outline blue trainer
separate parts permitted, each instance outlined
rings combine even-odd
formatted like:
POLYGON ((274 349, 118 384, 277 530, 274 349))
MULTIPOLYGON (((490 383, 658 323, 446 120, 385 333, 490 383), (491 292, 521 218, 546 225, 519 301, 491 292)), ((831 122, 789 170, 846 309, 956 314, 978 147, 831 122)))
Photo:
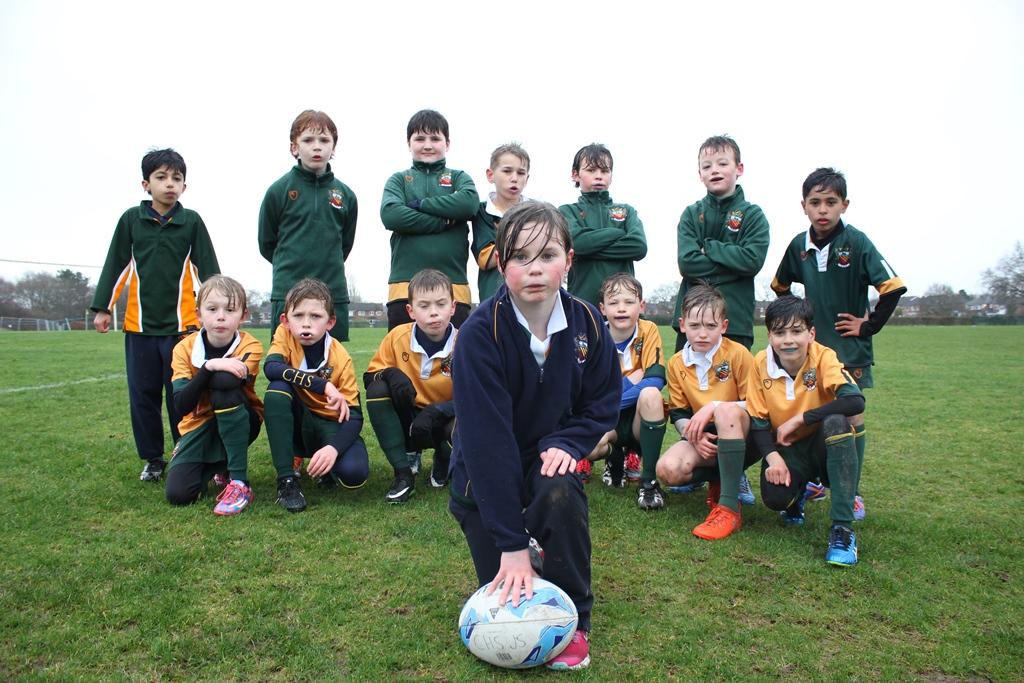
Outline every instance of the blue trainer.
POLYGON ((826 562, 833 565, 848 567, 856 564, 858 560, 858 551, 855 533, 849 527, 839 524, 833 524, 830 531, 828 546, 825 557, 826 562))
POLYGON ((779 512, 780 519, 785 526, 802 526, 805 521, 804 507, 807 496, 805 492, 796 502, 792 504, 785 510, 779 512))
POLYGON ((827 489, 822 483, 815 481, 810 481, 806 484, 807 500, 812 501, 818 501, 825 500, 827 489))
POLYGON ((678 494, 688 494, 693 493, 702 489, 706 486, 706 482, 702 482, 695 484, 686 484, 668 487, 668 491, 678 494))
POLYGON ((755 496, 751 488, 749 480, 745 472, 741 476, 739 483, 738 496, 738 502, 743 505, 749 506, 753 506, 756 502, 755 496))
POLYGON ((854 501, 853 509, 854 513, 854 521, 862 521, 866 516, 866 510, 863 498, 860 495, 856 495, 854 501))

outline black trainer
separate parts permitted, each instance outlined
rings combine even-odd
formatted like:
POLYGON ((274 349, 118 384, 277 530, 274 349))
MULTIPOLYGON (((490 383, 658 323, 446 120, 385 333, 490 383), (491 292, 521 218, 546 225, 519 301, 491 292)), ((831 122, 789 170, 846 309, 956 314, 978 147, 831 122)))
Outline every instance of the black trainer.
POLYGON ((643 483, 639 488, 637 503, 639 508, 645 510, 653 510, 663 508, 665 504, 664 495, 657 481, 643 483))
POLYGON ((147 482, 158 482, 161 478, 166 465, 165 461, 161 458, 155 458, 147 462, 139 476, 140 481, 147 482))
POLYGON ((602 476, 602 480, 605 485, 614 488, 624 488, 626 484, 624 474, 624 464, 622 460, 614 461, 611 457, 605 460, 605 467, 602 476))
POLYGON ((395 477, 390 488, 386 494, 386 502, 393 504, 404 503, 410 498, 414 491, 415 487, 415 476, 410 470, 396 473, 395 477))
POLYGON ((306 500, 301 490, 297 479, 293 476, 286 476, 278 479, 277 486, 277 503, 290 512, 300 512, 306 509, 306 500))
POLYGON ((435 453, 430 476, 430 485, 434 488, 442 488, 448 484, 448 474, 450 461, 450 457, 441 457, 435 453))

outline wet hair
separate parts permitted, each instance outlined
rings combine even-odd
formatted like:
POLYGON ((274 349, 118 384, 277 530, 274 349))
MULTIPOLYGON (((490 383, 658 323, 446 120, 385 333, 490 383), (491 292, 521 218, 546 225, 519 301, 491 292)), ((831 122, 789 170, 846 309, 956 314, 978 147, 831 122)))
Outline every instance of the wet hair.
POLYGON ((142 158, 141 167, 143 180, 149 181, 151 175, 156 171, 162 167, 166 167, 173 172, 180 172, 184 179, 186 175, 186 165, 182 156, 177 152, 169 147, 165 149, 152 149, 142 158))
POLYGON ((449 139, 449 124, 445 117, 437 111, 430 109, 425 109, 417 112, 410 118, 407 127, 407 140, 411 140, 414 134, 418 132, 426 134, 440 133, 447 142, 449 139))
POLYGON ((572 238, 566 219, 554 206, 546 202, 532 200, 528 200, 517 204, 506 212, 497 226, 495 244, 499 263, 504 267, 510 260, 520 234, 528 227, 535 226, 542 228, 533 239, 544 239, 541 250, 552 240, 558 241, 567 253, 572 247, 572 238))
POLYGON ((703 142, 698 151, 698 158, 706 151, 714 152, 719 151, 731 150, 734 156, 734 160, 737 165, 741 163, 741 157, 740 150, 737 143, 729 135, 719 135, 710 137, 703 142))
POLYGON ((765 312, 765 325, 769 332, 778 332, 795 323, 800 322, 804 323, 809 330, 813 326, 814 308, 810 300, 790 295, 784 295, 769 304, 765 312))
POLYGON ((331 291, 325 283, 317 279, 311 278, 304 278, 295 284, 288 292, 286 296, 284 310, 286 315, 303 301, 309 299, 319 301, 323 304, 328 316, 335 317, 334 299, 331 291))
POLYGON ((440 271, 435 269, 423 269, 414 275, 408 284, 408 299, 411 304, 414 300, 416 295, 435 290, 442 290, 447 292, 450 298, 454 299, 453 285, 449 277, 440 271))
POLYGON ((529 172, 530 164, 530 157, 522 146, 516 142, 510 142, 499 146, 491 154, 489 167, 492 171, 497 167, 500 157, 506 154, 510 154, 518 158, 526 167, 529 172))
POLYGON ((227 276, 221 275, 214 275, 204 281, 198 291, 196 299, 197 308, 201 307, 207 297, 215 291, 225 296, 228 300, 228 306, 236 308, 240 306, 242 310, 247 309, 246 293, 244 287, 237 281, 227 276))
MULTIPOLYGON (((611 152, 603 144, 597 143, 592 143, 581 148, 574 157, 572 168, 573 173, 577 173, 583 168, 587 166, 594 166, 607 173, 613 172, 613 160, 611 152)), ((575 187, 579 187, 578 181, 575 187)))
POLYGON ((305 110, 296 117, 291 126, 290 133, 290 142, 296 143, 301 134, 307 129, 311 129, 317 133, 329 133, 332 137, 335 145, 337 145, 338 137, 338 131, 336 126, 332 119, 324 112, 315 110, 305 110))
POLYGON ((642 284, 633 276, 624 272, 619 272, 611 275, 604 279, 600 287, 599 294, 602 302, 608 296, 613 294, 617 291, 623 291, 631 293, 638 298, 642 300, 643 296, 642 284))
POLYGON ((826 193, 831 191, 836 193, 841 199, 845 201, 847 197, 847 188, 845 176, 841 172, 829 167, 823 167, 815 170, 805 180, 802 187, 803 198, 806 199, 811 192, 818 190, 826 193))
POLYGON ((703 312, 710 309, 716 320, 725 320, 727 316, 727 306, 725 298, 720 291, 706 282, 703 282, 689 288, 683 298, 680 311, 681 316, 684 320, 690 312, 694 312, 699 316, 703 316, 703 312))

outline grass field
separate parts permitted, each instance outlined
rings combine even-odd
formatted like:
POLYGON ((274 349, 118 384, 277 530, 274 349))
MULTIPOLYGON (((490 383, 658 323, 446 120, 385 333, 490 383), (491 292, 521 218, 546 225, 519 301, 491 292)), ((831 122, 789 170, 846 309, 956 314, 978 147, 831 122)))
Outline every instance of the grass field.
MULTIPOLYGON (((181 510, 166 505, 161 486, 140 483, 129 423, 121 334, 70 333, 0 333, 0 418, 4 447, 0 467, 0 680, 499 680, 566 675, 543 671, 508 673, 479 662, 460 646, 455 625, 461 602, 476 587, 468 550, 446 508, 447 492, 421 487, 407 506, 387 507, 382 497, 392 475, 367 425, 363 431, 371 451, 371 480, 359 491, 323 493, 305 484, 310 509, 292 516, 275 505, 274 474, 263 435, 249 452, 255 504, 238 518, 215 518, 211 499, 181 510)), ((635 508, 635 489, 607 490, 599 481, 589 484, 594 561, 593 665, 575 680, 1024 680, 1024 535, 1016 516, 1024 499, 1024 327, 890 327, 876 341, 876 388, 868 392, 868 452, 862 484, 869 516, 858 527, 862 562, 848 571, 827 566, 822 559, 828 529, 827 504, 810 504, 806 527, 785 530, 763 505, 744 509, 744 529, 726 542, 706 543, 689 534, 705 513, 702 495, 670 495, 666 509, 646 514, 635 508)), ((357 368, 364 369, 384 330, 355 330, 349 347, 357 368)))

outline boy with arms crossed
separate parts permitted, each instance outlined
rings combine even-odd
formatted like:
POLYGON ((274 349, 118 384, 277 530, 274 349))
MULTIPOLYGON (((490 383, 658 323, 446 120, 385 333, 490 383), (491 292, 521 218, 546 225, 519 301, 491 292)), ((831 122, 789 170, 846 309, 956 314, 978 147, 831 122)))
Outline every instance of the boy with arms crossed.
MULTIPOLYGON (((866 235, 840 219, 849 205, 846 181, 843 174, 831 168, 818 168, 804 180, 802 206, 812 225, 807 231, 796 236, 788 246, 771 286, 780 296, 789 294, 793 282, 803 283, 806 298, 813 302, 815 313, 814 322, 819 342, 833 349, 848 372, 862 390, 873 386, 871 367, 874 363, 872 337, 880 331, 895 309, 906 288, 866 235), (880 293, 874 311, 869 314, 867 292, 869 284, 880 293)), ((856 434, 858 465, 862 469, 866 442, 863 414, 850 418, 856 434)), ((824 486, 808 481, 810 499, 824 498, 824 486)), ((855 499, 855 519, 863 519, 865 512, 863 500, 858 494, 855 499)))
POLYGON ((579 614, 579 627, 570 645, 546 666, 556 669, 580 669, 589 665, 589 636, 593 598, 590 583, 591 548, 586 497, 580 477, 574 475, 576 465, 616 423, 621 377, 608 331, 593 307, 569 295, 560 286, 573 261, 571 236, 564 218, 553 206, 540 202, 525 202, 512 208, 501 221, 496 241, 498 263, 506 281, 486 307, 479 307, 462 328, 453 371, 457 424, 454 436, 450 510, 466 536, 480 585, 490 582, 503 604, 509 597, 518 606, 521 590, 532 596, 531 537, 543 547, 542 577, 561 587, 575 603, 579 614))
POLYGON ((622 376, 619 420, 616 428, 605 434, 595 449, 576 469, 588 469, 592 460, 606 458, 605 472, 602 478, 605 484, 614 487, 624 487, 624 449, 628 447, 638 449, 641 455, 642 467, 637 502, 639 509, 652 510, 664 507, 664 495, 656 479, 655 470, 666 428, 664 405, 661 390, 665 383, 665 370, 662 359, 662 341, 657 327, 653 322, 639 318, 645 308, 640 281, 625 273, 618 273, 608 277, 601 286, 601 309, 617 352, 622 376))
POLYGON ((854 499, 860 475, 850 418, 864 411, 864 398, 852 377, 845 371, 834 351, 815 341, 814 306, 807 300, 787 295, 775 300, 767 307, 765 323, 768 330, 769 346, 756 356, 747 389, 747 410, 751 419, 751 437, 762 456, 761 488, 765 506, 779 511, 783 522, 790 526, 804 524, 803 509, 806 483, 817 477, 832 488, 831 507, 832 522, 825 559, 829 564, 852 567, 858 560, 857 538, 851 529, 854 499))
MULTIPOLYGON (((738 145, 729 136, 714 136, 706 140, 698 151, 698 175, 708 191, 706 197, 684 209, 677 228, 678 264, 682 278, 673 320, 681 319, 681 304, 689 288, 701 284, 711 284, 724 296, 730 320, 726 336, 750 349, 753 341, 754 278, 763 266, 769 243, 769 225, 760 208, 746 201, 742 187, 736 184, 744 170, 738 145)), ((676 352, 682 349, 686 341, 686 334, 677 330, 676 352)))
POLYGON ((305 110, 293 121, 290 132, 290 152, 298 163, 268 189, 260 209, 258 234, 260 253, 273 264, 272 307, 272 337, 284 310, 284 299, 290 288, 303 277, 317 278, 327 284, 334 298, 337 314, 331 335, 340 341, 348 341, 348 309, 349 297, 344 263, 353 248, 358 212, 356 197, 348 186, 335 178, 330 165, 338 139, 338 130, 332 119, 323 111, 305 110))
POLYGON ((741 527, 741 503, 746 503, 741 494, 741 482, 746 481, 743 471, 760 458, 756 450, 747 446, 749 418, 743 407, 753 360, 749 351, 740 344, 724 336, 729 328, 725 299, 718 290, 707 285, 696 285, 688 290, 682 304, 682 317, 679 324, 687 340, 683 348, 670 359, 668 370, 671 417, 683 439, 669 448, 657 463, 657 475, 670 486, 711 482, 707 500, 710 512, 705 521, 693 530, 693 535, 706 540, 722 540, 741 527))
POLYGON ((336 322, 332 296, 327 284, 307 277, 295 284, 286 296, 279 327, 275 332, 263 371, 269 382, 265 396, 267 432, 273 463, 277 473, 277 502, 289 512, 302 512, 307 506, 293 467, 293 457, 309 458, 307 472, 324 488, 359 488, 369 475, 368 453, 360 434, 362 423, 358 389, 351 358, 341 343, 327 334, 336 322))
POLYGON ((567 281, 569 292, 596 306, 601 304, 600 288, 606 277, 619 272, 634 275, 634 262, 643 259, 647 252, 647 244, 643 226, 634 208, 627 204, 614 202, 608 192, 612 179, 613 158, 610 152, 604 145, 593 143, 580 149, 573 159, 571 179, 582 194, 576 203, 563 205, 559 209, 568 222, 574 244, 574 262, 567 281))
POLYGON ((433 447, 435 453, 429 482, 435 488, 443 488, 447 482, 451 449, 450 439, 455 417, 451 381, 452 355, 457 333, 451 321, 455 308, 451 281, 440 271, 428 269, 415 274, 408 284, 408 314, 414 322, 400 325, 391 330, 381 343, 364 376, 368 415, 381 448, 394 470, 395 478, 386 495, 387 503, 404 503, 412 494, 416 485, 413 467, 420 448, 433 447))
POLYGON ((522 194, 529 178, 530 159, 525 150, 517 143, 509 143, 499 146, 492 153, 486 179, 496 187, 486 201, 482 202, 472 222, 473 232, 472 250, 479 268, 478 279, 479 301, 482 302, 494 295, 503 278, 497 268, 497 259, 494 245, 497 223, 510 207, 526 199, 522 194))
POLYGON ((165 495, 171 505, 187 505, 193 503, 204 493, 211 478, 227 473, 228 482, 218 497, 214 513, 220 515, 232 515, 240 512, 251 502, 253 495, 247 479, 248 447, 258 435, 263 419, 263 405, 253 390, 263 349, 256 337, 238 329, 247 312, 245 290, 241 284, 230 278, 218 275, 205 280, 198 293, 198 314, 203 328, 186 337, 174 347, 172 362, 172 379, 176 412, 183 416, 179 426, 181 437, 175 447, 168 471, 165 495))
POLYGON ((452 281, 456 303, 454 325, 458 328, 470 313, 471 295, 467 274, 469 221, 478 210, 479 199, 472 179, 464 172, 446 167, 446 155, 450 144, 448 123, 444 116, 434 110, 422 110, 413 115, 407 126, 407 138, 413 161, 413 167, 393 174, 388 180, 383 191, 380 215, 385 228, 391 231, 391 265, 387 308, 389 329, 412 321, 407 312, 409 280, 417 271, 430 267, 440 270, 452 281))
POLYGON ((132 427, 138 455, 146 463, 140 475, 142 481, 159 481, 164 471, 164 435, 161 423, 161 393, 166 403, 173 441, 178 442, 178 416, 174 411, 171 378, 171 354, 182 335, 199 328, 195 292, 201 281, 219 272, 219 265, 205 224, 197 213, 182 207, 178 199, 185 190, 186 165, 181 155, 170 148, 147 152, 142 161, 142 187, 153 198, 125 212, 118 221, 90 308, 95 312, 94 326, 101 334, 109 331, 114 306, 124 288, 128 289, 128 301, 124 315, 126 367, 132 427))

